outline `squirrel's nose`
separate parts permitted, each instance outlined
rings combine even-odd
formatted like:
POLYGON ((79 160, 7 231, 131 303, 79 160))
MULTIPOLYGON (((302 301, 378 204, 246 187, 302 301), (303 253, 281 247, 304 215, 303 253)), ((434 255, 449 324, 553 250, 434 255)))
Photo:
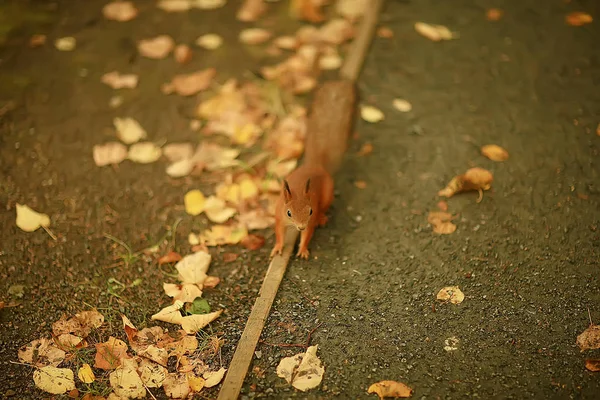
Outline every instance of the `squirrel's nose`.
POLYGON ((298 225, 297 228, 299 231, 302 231, 306 229, 306 225, 298 225))

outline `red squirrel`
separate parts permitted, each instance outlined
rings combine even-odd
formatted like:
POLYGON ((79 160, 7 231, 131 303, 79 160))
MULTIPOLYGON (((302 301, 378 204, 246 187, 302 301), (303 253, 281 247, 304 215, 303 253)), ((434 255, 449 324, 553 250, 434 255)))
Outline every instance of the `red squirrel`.
POLYGON ((293 226, 302 233, 297 256, 308 260, 309 254, 308 246, 317 226, 324 226, 328 219, 326 214, 334 198, 334 181, 332 176, 339 167, 347 146, 347 141, 354 114, 348 112, 348 102, 354 103, 355 99, 354 87, 343 81, 326 82, 315 94, 311 113, 308 118, 304 159, 301 165, 287 176, 284 181, 275 211, 275 226, 276 242, 270 257, 282 253, 286 226, 293 226))

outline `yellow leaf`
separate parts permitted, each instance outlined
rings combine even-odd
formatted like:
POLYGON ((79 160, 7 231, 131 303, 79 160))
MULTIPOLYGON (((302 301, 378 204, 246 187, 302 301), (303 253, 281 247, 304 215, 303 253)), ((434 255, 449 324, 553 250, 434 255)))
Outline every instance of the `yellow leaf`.
POLYGON ((43 226, 44 227, 50 227, 50 217, 46 214, 36 212, 26 205, 22 205, 18 203, 16 205, 16 225, 24 231, 28 232, 32 232, 43 226))
POLYGON ((441 289, 438 293, 436 297, 439 300, 452 302, 450 303, 454 304, 461 304, 465 297, 464 293, 460 290, 458 286, 449 286, 441 289))
POLYGON ((205 380, 201 377, 192 376, 188 376, 188 383, 191 390, 195 392, 199 392, 204 388, 205 384, 205 380))
POLYGON ((226 369, 222 367, 217 371, 209 371, 204 373, 203 376, 205 380, 204 385, 206 387, 212 387, 218 384, 223 378, 226 371, 226 369))
POLYGON ((411 396, 413 390, 409 387, 403 383, 389 380, 384 380, 371 385, 368 389, 368 393, 376 393, 382 400, 386 397, 392 397, 396 398, 401 397, 405 398, 411 396))
POLYGON ((252 198, 256 197, 259 193, 258 187, 252 179, 244 179, 239 183, 241 198, 244 200, 252 199, 252 198))
POLYGON ((420 34, 425 37, 433 41, 450 40, 456 38, 456 35, 453 33, 446 27, 442 25, 434 25, 421 22, 417 22, 414 26, 415 30, 420 34))
POLYGON ((181 325, 184 331, 189 334, 194 333, 198 331, 206 326, 213 321, 221 314, 223 310, 219 310, 206 314, 196 314, 183 317, 182 316, 181 325))
POLYGON ((184 198, 185 209, 187 213, 191 215, 196 216, 200 214, 204 211, 205 199, 203 194, 200 190, 192 190, 187 192, 184 198))
POLYGON ((503 148, 494 144, 486 145, 481 148, 481 153, 488 158, 493 161, 504 161, 508 159, 509 155, 507 151, 503 148))
POLYGON ((178 272, 178 278, 184 284, 202 284, 207 277, 207 273, 211 260, 211 256, 208 252, 200 251, 195 253, 187 255, 177 262, 175 267, 178 272))
POLYGON ((137 163, 144 164, 152 163, 156 161, 161 157, 162 153, 162 149, 153 143, 151 142, 141 142, 133 144, 129 149, 127 158, 132 161, 137 163))
POLYGON ((227 207, 225 202, 221 199, 215 196, 211 196, 206 200, 205 209, 205 213, 208 218, 213 222, 218 223, 223 223, 230 219, 232 216, 236 214, 237 210, 231 207, 227 207))
POLYGON ((36 386, 43 391, 53 394, 63 394, 71 390, 75 389, 74 376, 73 371, 67 368, 58 368, 50 366, 45 366, 45 367, 35 370, 33 374, 33 379, 36 386))
POLYGON ((184 303, 176 299, 175 303, 162 309, 151 317, 152 320, 157 320, 170 323, 180 324, 183 318, 179 310, 182 308, 184 303))
POLYGON ((86 363, 78 370, 78 378, 83 382, 88 384, 94 382, 95 380, 95 376, 92 370, 90 365, 86 363))
POLYGON ((199 46, 209 50, 213 50, 218 48, 222 45, 223 41, 222 37, 216 34, 206 34, 201 36, 196 40, 196 44, 199 46))

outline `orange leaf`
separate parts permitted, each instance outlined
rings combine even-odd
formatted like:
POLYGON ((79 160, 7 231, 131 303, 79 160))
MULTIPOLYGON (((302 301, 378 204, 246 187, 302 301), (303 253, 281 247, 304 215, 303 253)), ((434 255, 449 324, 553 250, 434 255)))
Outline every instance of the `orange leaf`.
POLYGON ((161 265, 167 263, 173 263, 178 261, 182 259, 182 257, 179 253, 172 251, 169 252, 169 253, 159 258, 158 262, 160 266, 161 265))
POLYGON ((600 372, 600 359, 587 359, 585 365, 587 370, 594 372, 600 372))
POLYGON ((508 159, 509 155, 507 151, 503 148, 499 146, 494 144, 489 144, 491 145, 486 145, 481 148, 481 153, 488 158, 493 161, 504 161, 508 159))
POLYGON ((571 12, 565 17, 567 24, 571 25, 572 26, 580 26, 591 23, 593 19, 591 15, 584 12, 571 12))
POLYGON ((474 190, 478 191, 481 190, 489 190, 493 179, 492 173, 482 168, 477 167, 467 170, 465 174, 454 177, 445 188, 439 191, 437 195, 441 196, 450 197, 457 193, 474 190))
POLYGON ((371 385, 368 389, 368 393, 375 393, 382 399, 386 397, 401 397, 406 398, 411 396, 413 389, 412 389, 403 383, 389 380, 385 380, 371 385))
POLYGON ((360 156, 364 156, 369 154, 372 153, 373 149, 373 145, 370 143, 364 143, 361 148, 357 154, 360 156))
POLYGON ((354 184, 357 188, 361 189, 365 189, 367 187, 367 183, 364 181, 355 181, 354 184))
POLYGON ((122 341, 111 336, 107 342, 95 344, 97 350, 94 367, 107 370, 115 369, 120 366, 123 358, 130 358, 127 354, 127 345, 122 341))
POLYGON ((265 243, 265 238, 261 236, 253 234, 250 234, 244 238, 241 242, 242 245, 246 248, 250 250, 255 250, 259 249, 263 247, 265 243))
POLYGON ((497 21, 501 19, 503 15, 503 11, 499 9, 495 8, 490 8, 492 9, 487 10, 486 14, 486 18, 490 21, 497 21))
POLYGON ((239 256, 238 254, 234 253, 224 253, 223 256, 223 261, 226 263, 232 262, 236 260, 239 256))

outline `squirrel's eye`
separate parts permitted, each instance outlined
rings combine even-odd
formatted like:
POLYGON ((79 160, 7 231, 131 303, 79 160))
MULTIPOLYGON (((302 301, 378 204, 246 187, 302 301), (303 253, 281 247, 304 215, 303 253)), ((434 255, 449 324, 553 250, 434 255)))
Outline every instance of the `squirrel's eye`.
POLYGON ((312 207, 310 210, 309 208, 309 215, 312 215, 313 213, 312 207))
POLYGON ((292 215, 290 210, 288 210, 287 213, 288 217, 290 217, 290 219, 292 215))

